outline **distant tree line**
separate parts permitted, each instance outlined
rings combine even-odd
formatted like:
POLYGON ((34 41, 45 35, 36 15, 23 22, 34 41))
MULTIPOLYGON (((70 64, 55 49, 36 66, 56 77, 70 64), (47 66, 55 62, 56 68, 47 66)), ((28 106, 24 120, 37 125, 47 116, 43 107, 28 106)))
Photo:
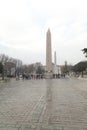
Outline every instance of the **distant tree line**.
POLYGON ((84 72, 87 73, 86 70, 87 72, 87 61, 82 61, 78 63, 73 66, 73 71, 77 74, 79 75, 80 73, 83 78, 83 75, 84 72))
MULTIPOLYGON (((73 72, 77 75, 81 75, 83 77, 84 72, 86 75, 87 73, 87 61, 81 61, 74 65, 69 65, 68 66, 67 61, 65 61, 65 66, 64 64, 61 68, 62 73, 69 74, 71 72, 73 72)), ((84 56, 87 57, 87 48, 85 48, 81 50, 84 52, 82 53, 86 55, 84 56)))
POLYGON ((35 64, 32 64, 28 65, 22 65, 22 74, 23 72, 28 73, 32 73, 41 74, 45 72, 45 71, 42 66, 37 66, 37 67, 36 69, 35 64))
POLYGON ((3 80, 5 75, 6 77, 7 75, 8 70, 10 74, 11 68, 15 67, 13 68, 15 68, 15 73, 18 72, 18 71, 22 64, 22 61, 21 60, 10 57, 4 54, 0 54, 0 74, 2 77, 3 80))
POLYGON ((0 75, 2 78, 3 80, 5 76, 9 77, 8 76, 10 77, 14 75, 11 75, 11 69, 14 68, 15 68, 15 72, 14 76, 16 77, 16 76, 20 77, 19 76, 24 73, 29 74, 30 73, 43 74, 45 71, 43 67, 40 63, 36 63, 39 64, 35 66, 35 64, 23 65, 21 60, 10 57, 4 54, 0 54, 0 75))
MULTIPOLYGON (((39 66, 35 67, 35 64, 26 65, 22 65, 22 61, 21 60, 10 57, 4 54, 0 54, 0 75, 2 78, 3 80, 6 73, 7 76, 7 72, 9 69, 10 71, 12 67, 15 67, 15 76, 18 75, 18 76, 23 73, 27 73, 27 74, 31 73, 42 74, 46 71, 45 70, 42 65, 37 65, 39 66)), ((80 73, 83 78, 84 71, 87 75, 87 61, 81 61, 78 63, 74 65, 69 65, 68 66, 67 61, 65 61, 65 64, 61 66, 61 72, 65 74, 69 74, 68 75, 72 72, 75 72, 73 73, 80 75, 80 73)), ((84 52, 82 53, 86 55, 84 56, 87 57, 87 48, 85 48, 81 50, 84 52)))

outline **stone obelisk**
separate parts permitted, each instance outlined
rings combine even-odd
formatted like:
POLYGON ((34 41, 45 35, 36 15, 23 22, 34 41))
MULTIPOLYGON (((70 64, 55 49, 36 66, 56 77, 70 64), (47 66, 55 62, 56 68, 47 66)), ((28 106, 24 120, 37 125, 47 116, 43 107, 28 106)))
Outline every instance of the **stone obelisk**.
POLYGON ((46 77, 51 78, 52 76, 52 55, 51 42, 51 33, 49 28, 46 34, 46 71, 48 76, 46 77))
POLYGON ((58 74, 58 70, 56 58, 56 50, 54 53, 54 65, 53 69, 54 67, 53 72, 54 74, 56 79, 56 74, 58 74))
POLYGON ((54 53, 54 63, 56 67, 56 50, 54 53))

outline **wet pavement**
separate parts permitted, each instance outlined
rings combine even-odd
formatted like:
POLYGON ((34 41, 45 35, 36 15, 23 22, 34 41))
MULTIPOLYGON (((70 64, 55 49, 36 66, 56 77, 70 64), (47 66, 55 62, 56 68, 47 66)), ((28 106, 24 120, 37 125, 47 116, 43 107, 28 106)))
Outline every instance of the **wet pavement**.
POLYGON ((5 83, 0 83, 0 130, 87 130, 87 80, 74 79, 70 78, 67 78, 63 79, 55 79, 49 80, 51 79, 45 80, 46 79, 40 80, 18 80, 20 81, 13 80, 9 82, 5 83))

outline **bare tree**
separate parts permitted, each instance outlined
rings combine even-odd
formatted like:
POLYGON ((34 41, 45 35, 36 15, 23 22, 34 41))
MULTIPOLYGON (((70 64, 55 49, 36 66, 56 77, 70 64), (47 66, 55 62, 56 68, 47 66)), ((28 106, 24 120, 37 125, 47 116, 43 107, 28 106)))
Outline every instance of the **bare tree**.
POLYGON ((7 76, 7 70, 9 67, 10 65, 10 70, 14 65, 15 67, 15 72, 17 69, 19 73, 20 69, 21 65, 22 67, 22 61, 18 59, 15 59, 11 57, 8 57, 8 56, 4 54, 0 54, 0 62, 2 63, 3 67, 2 79, 4 79, 4 74, 5 72, 7 76))
POLYGON ((8 56, 4 54, 0 54, 0 61, 3 65, 4 64, 9 60, 9 57, 8 56))

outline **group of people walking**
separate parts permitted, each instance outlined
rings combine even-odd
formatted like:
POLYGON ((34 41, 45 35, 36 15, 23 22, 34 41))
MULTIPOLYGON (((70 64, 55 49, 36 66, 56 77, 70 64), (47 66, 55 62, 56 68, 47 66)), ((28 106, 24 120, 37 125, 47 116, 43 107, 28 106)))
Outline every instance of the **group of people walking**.
POLYGON ((26 79, 43 79, 43 75, 41 74, 29 74, 23 73, 21 77, 23 80, 26 79))

